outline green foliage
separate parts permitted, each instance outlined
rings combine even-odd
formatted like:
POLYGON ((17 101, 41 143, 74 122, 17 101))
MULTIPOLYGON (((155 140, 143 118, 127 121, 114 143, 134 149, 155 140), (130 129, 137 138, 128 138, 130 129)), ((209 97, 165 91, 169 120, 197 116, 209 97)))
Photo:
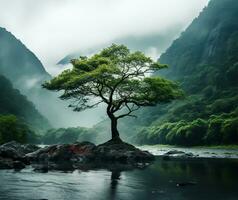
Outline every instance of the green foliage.
POLYGON ((69 105, 76 111, 94 107, 103 102, 110 105, 112 110, 118 111, 123 107, 127 108, 130 104, 134 104, 138 106, 151 106, 155 105, 159 102, 166 102, 181 96, 181 92, 178 88, 176 84, 165 79, 157 77, 145 77, 145 75, 166 67, 166 65, 162 65, 145 56, 143 53, 139 52, 130 53, 129 49, 122 45, 113 45, 104 49, 99 53, 89 58, 87 57, 81 57, 76 60, 72 60, 73 69, 64 71, 64 72, 42 86, 50 90, 63 90, 64 92, 60 99, 66 100, 71 99, 75 99, 77 103, 69 105), (90 97, 99 97, 98 102, 92 104, 90 101, 90 97))
POLYGON ((212 104, 209 105, 211 106, 208 106, 208 109, 210 109, 210 112, 213 113, 228 113, 234 110, 238 105, 238 96, 233 96, 235 97, 228 98, 224 98, 215 100, 212 104))
POLYGON ((227 114, 215 115, 211 116, 208 120, 198 119, 191 121, 181 121, 170 123, 168 122, 161 125, 157 125, 143 128, 138 135, 133 138, 137 143, 142 144, 173 144, 185 146, 211 145, 232 144, 238 144, 238 120, 237 113, 233 112, 231 114, 227 114))
POLYGON ((209 121, 210 122, 209 124, 209 128, 205 137, 205 141, 206 140, 208 144, 216 144, 214 145, 220 144, 222 140, 221 129, 223 121, 224 120, 220 117, 214 116, 213 115, 209 121))
POLYGON ((35 142, 37 138, 36 137, 35 133, 28 128, 28 126, 19 120, 13 115, 0 115, 0 144, 8 142, 14 140, 21 143, 31 142, 35 142))
POLYGON ((223 122, 223 127, 222 125, 221 131, 224 143, 225 144, 229 144, 235 142, 237 142, 238 140, 238 117, 235 118, 227 119, 223 122))

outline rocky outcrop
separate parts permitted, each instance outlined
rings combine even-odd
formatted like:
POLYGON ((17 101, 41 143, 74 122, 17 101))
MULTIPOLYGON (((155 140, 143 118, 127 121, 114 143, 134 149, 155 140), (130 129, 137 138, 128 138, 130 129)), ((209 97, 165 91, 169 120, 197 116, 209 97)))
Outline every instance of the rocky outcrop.
POLYGON ((163 160, 170 160, 171 158, 180 159, 187 159, 196 157, 197 156, 191 153, 187 153, 182 151, 176 150, 171 150, 167 152, 161 156, 163 160))
POLYGON ((70 144, 50 145, 50 146, 40 149, 32 153, 26 154, 26 157, 32 162, 82 162, 86 162, 94 158, 94 149, 97 147, 92 143, 88 142, 84 142, 80 143, 76 142, 78 143, 70 144))
POLYGON ((18 143, 14 141, 3 144, 3 145, 0 146, 0 169, 16 169, 16 170, 25 168, 26 165, 30 164, 30 163, 25 155, 30 152, 36 151, 36 150, 40 148, 35 145, 31 145, 29 144, 23 145, 18 143))
POLYGON ((97 146, 95 144, 88 142, 78 142, 71 144, 66 144, 52 145, 42 148, 37 147, 34 145, 22 145, 15 142, 11 142, 0 146, 0 169, 15 169, 19 170, 25 167, 25 165, 31 164, 35 171, 44 172, 51 170, 61 170, 65 171, 77 169, 87 169, 104 168, 113 170, 114 169, 119 168, 123 170, 127 169, 138 168, 143 168, 147 166, 150 162, 154 160, 154 156, 146 151, 142 151, 132 145, 122 142, 109 141, 105 143, 97 146))
POLYGON ((4 148, 13 150, 17 152, 20 156, 24 156, 25 154, 33 152, 41 148, 37 146, 32 144, 25 144, 23 145, 15 141, 11 141, 11 142, 6 143, 2 145, 1 144, 1 148, 4 148))
POLYGON ((99 159, 105 161, 120 161, 128 163, 139 162, 143 162, 150 161, 154 159, 154 156, 147 151, 142 151, 139 149, 130 144, 122 142, 120 143, 121 142, 118 143, 113 141, 109 141, 96 147, 95 152, 97 159, 99 159))
POLYGON ((118 167, 125 169, 132 168, 142 168, 146 166, 148 162, 152 161, 154 159, 153 155, 146 151, 142 151, 136 148, 132 145, 122 142, 109 141, 105 143, 97 146, 92 143, 88 142, 78 142, 73 144, 53 145, 49 146, 32 153, 26 154, 26 156, 31 163, 33 163, 34 167, 36 171, 45 172, 49 170, 67 170, 82 169, 103 168, 112 169, 118 167))

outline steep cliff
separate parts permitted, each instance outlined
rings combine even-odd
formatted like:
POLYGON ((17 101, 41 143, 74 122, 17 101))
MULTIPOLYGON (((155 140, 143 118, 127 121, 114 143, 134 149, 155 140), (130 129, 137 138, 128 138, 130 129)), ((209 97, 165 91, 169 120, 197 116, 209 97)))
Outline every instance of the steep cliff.
MULTIPOLYGON (((214 66, 218 72, 217 76, 224 75, 230 71, 234 71, 234 66, 238 61, 238 22, 237 24, 238 16, 238 1, 234 0, 212 0, 206 8, 201 13, 181 35, 178 39, 174 41, 170 48, 163 54, 161 56, 159 60, 162 63, 166 63, 170 66, 169 70, 164 71, 164 74, 169 77, 178 80, 184 80, 184 77, 189 76, 195 76, 198 71, 205 71, 208 66, 214 66)), ((230 77, 223 77, 222 81, 229 81, 230 77)))

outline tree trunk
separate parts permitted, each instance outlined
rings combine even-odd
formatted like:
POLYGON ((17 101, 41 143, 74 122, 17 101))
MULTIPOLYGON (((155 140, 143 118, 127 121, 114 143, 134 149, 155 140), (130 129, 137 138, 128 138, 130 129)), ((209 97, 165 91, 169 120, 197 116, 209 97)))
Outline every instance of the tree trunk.
POLYGON ((111 128, 112 140, 114 141, 119 140, 117 141, 121 141, 120 136, 119 138, 119 133, 117 129, 117 119, 114 117, 110 118, 111 120, 111 128))
POLYGON ((117 129, 117 120, 118 120, 114 115, 112 112, 110 112, 111 105, 110 104, 107 108, 107 113, 111 121, 111 133, 112 137, 111 141, 114 142, 122 142, 122 140, 120 138, 119 133, 117 129))

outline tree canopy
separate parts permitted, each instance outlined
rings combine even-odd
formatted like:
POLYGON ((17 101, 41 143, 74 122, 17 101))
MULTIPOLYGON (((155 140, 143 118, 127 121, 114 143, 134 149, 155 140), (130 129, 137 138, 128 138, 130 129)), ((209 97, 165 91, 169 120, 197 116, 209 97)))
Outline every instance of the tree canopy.
POLYGON ((44 83, 42 87, 56 91, 63 91, 63 94, 59 97, 64 100, 71 100, 69 107, 72 107, 74 111, 80 111, 94 107, 102 103, 107 104, 107 113, 112 123, 112 138, 119 137, 119 134, 117 130, 117 120, 126 116, 134 116, 133 112, 137 110, 142 106, 155 106, 157 103, 166 102, 176 99, 182 96, 182 92, 175 83, 157 76, 150 76, 155 72, 168 66, 157 63, 139 51, 131 52, 126 46, 113 44, 109 47, 104 49, 100 52, 90 57, 82 57, 70 61, 74 68, 66 70, 59 75, 48 82, 44 83))

